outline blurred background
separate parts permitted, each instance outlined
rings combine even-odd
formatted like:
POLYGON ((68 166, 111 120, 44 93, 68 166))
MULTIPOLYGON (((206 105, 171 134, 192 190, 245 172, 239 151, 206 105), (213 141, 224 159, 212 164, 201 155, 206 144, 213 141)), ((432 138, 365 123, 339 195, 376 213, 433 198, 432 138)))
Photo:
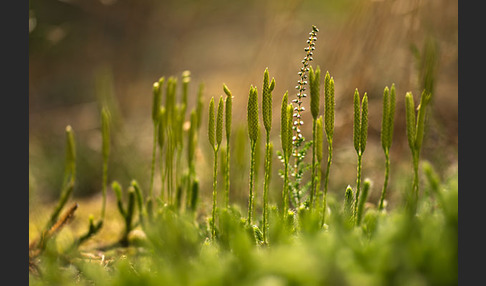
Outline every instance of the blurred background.
MULTIPOLYGON (((149 186, 152 145, 152 83, 162 77, 177 76, 180 80, 183 70, 191 71, 188 111, 194 107, 199 83, 203 83, 205 101, 202 127, 200 131, 197 172, 201 182, 201 196, 210 198, 212 155, 206 136, 207 108, 211 97, 219 98, 223 94, 222 83, 226 84, 234 95, 232 145, 244 151, 232 154, 232 200, 246 201, 248 189, 249 142, 246 131, 246 105, 250 84, 258 87, 260 97, 263 73, 267 66, 276 83, 273 98, 273 125, 271 137, 276 151, 280 149, 279 124, 281 98, 288 89, 290 100, 296 96, 295 87, 309 32, 314 24, 320 29, 312 66, 320 66, 323 76, 327 70, 334 77, 336 97, 334 155, 330 173, 330 192, 343 193, 348 184, 354 186, 356 179, 356 154, 352 144, 353 96, 355 88, 369 96, 369 139, 363 159, 363 176, 373 179, 370 201, 376 202, 383 184, 384 157, 380 141, 383 89, 387 86, 396 85, 397 103, 394 138, 391 150, 391 170, 389 200, 400 195, 395 185, 412 177, 411 158, 405 131, 404 96, 407 91, 412 91, 417 105, 423 88, 430 89, 433 94, 421 158, 431 161, 442 177, 457 167, 458 123, 458 2, 450 0, 337 0, 209 1, 179 0, 31 0, 29 8, 29 143, 30 201, 49 202, 56 200, 60 192, 64 167, 65 138, 64 132, 67 125, 71 125, 75 132, 77 148, 77 180, 73 197, 100 197, 102 170, 100 116, 101 101, 108 101, 114 118, 108 181, 118 180, 125 187, 135 178, 146 192, 149 186)), ((271 195, 278 199, 282 181, 276 173, 283 166, 274 156, 272 184, 277 190, 271 195)), ((311 141, 311 113, 306 111, 304 136, 311 141)), ((262 188, 264 171, 260 168, 258 188, 262 188)))

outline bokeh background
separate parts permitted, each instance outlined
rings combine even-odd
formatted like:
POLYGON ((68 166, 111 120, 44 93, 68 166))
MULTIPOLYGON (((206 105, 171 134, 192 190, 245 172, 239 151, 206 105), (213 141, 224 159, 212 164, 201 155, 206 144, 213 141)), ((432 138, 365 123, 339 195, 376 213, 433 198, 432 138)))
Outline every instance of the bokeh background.
MULTIPOLYGON (((210 197, 212 157, 206 137, 207 108, 210 98, 224 95, 221 84, 226 83, 234 95, 232 144, 245 151, 232 155, 232 199, 244 201, 248 191, 248 138, 246 134, 246 104, 250 84, 261 90, 263 73, 266 67, 275 80, 272 139, 276 150, 280 149, 279 124, 281 98, 286 91, 293 97, 306 41, 313 24, 320 30, 312 65, 334 76, 336 97, 334 155, 330 181, 330 192, 343 193, 347 184, 354 186, 356 178, 356 155, 352 144, 353 93, 356 88, 369 96, 369 139, 363 161, 363 176, 371 178, 375 184, 370 193, 370 201, 377 201, 383 183, 384 159, 380 141, 382 98, 384 87, 396 83, 397 103, 394 140, 391 150, 391 182, 403 182, 411 178, 411 159, 405 132, 404 97, 407 90, 413 93, 417 104, 425 83, 434 91, 422 154, 423 159, 430 160, 442 177, 457 167, 458 118, 458 2, 450 0, 339 0, 207 1, 185 0, 30 0, 29 7, 29 201, 48 202, 57 199, 61 188, 65 147, 64 131, 67 124, 74 128, 77 146, 77 182, 73 196, 99 198, 101 187, 102 161, 101 156, 100 109, 102 100, 109 101, 115 121, 108 177, 109 182, 116 180, 126 187, 135 178, 144 190, 148 190, 152 147, 152 124, 151 119, 152 83, 162 77, 176 76, 180 79, 183 70, 191 71, 189 110, 194 107, 198 84, 204 83, 205 103, 202 129, 200 133, 197 170, 201 183, 202 196, 210 197), (424 74, 430 74, 433 81, 423 82, 424 74)), ((275 156, 272 183, 278 190, 271 195, 278 199, 281 181, 277 174, 282 165, 275 156)), ((308 111, 304 133, 307 139, 311 139, 311 119, 308 111)), ((391 184, 389 194, 391 201, 401 193, 391 184)), ((260 168, 259 183, 261 189, 263 176, 260 168)))

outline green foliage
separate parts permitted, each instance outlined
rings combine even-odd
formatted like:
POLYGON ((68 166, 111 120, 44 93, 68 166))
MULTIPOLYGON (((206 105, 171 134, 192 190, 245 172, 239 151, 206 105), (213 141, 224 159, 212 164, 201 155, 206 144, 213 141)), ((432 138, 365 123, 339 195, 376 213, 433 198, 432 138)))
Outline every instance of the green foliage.
POLYGON ((356 193, 354 203, 354 219, 356 224, 358 224, 358 209, 360 193, 361 189, 362 157, 363 153, 364 153, 367 141, 368 125, 368 100, 367 93, 365 92, 360 105, 360 101, 358 89, 356 89, 354 95, 354 123, 353 134, 354 146, 358 156, 357 171, 357 182, 356 193))
POLYGON ((215 149, 215 136, 216 136, 215 132, 216 124, 215 120, 214 101, 214 97, 212 97, 210 101, 209 107, 209 111, 208 128, 208 137, 211 148, 215 149))
POLYGON ((248 133, 249 135, 250 141, 256 142, 257 139, 259 134, 258 108, 258 99, 257 88, 252 86, 251 85, 250 89, 247 108, 248 133))
POLYGON ((321 67, 317 66, 315 73, 312 67, 310 65, 309 76, 310 96, 310 100, 311 112, 313 119, 316 120, 319 114, 320 104, 320 68, 321 67))
POLYGON ((266 68, 264 72, 263 86, 262 91, 262 114, 264 125, 265 128, 267 133, 269 133, 271 129, 272 117, 272 92, 275 86, 275 80, 273 77, 271 83, 269 83, 269 75, 268 68, 266 68))
POLYGON ((407 136, 410 149, 412 154, 414 175, 412 191, 409 195, 408 202, 409 210, 411 214, 415 214, 417 209, 419 190, 419 178, 418 174, 420 155, 425 129, 426 110, 432 95, 424 90, 421 95, 420 103, 417 109, 417 117, 415 114, 415 106, 412 93, 408 91, 405 96, 406 112, 406 116, 407 136))
POLYGON ((385 155, 385 175, 384 184, 381 195, 378 208, 383 211, 384 206, 384 202, 386 191, 388 184, 390 164, 389 151, 391 147, 393 135, 394 123, 394 119, 396 100, 395 86, 393 83, 390 90, 385 86, 383 97, 383 113, 381 133, 381 137, 382 147, 384 151, 385 155))
MULTIPOLYGON (((168 179, 168 200, 153 198, 151 193, 145 197, 137 181, 132 179, 125 193, 116 179, 111 185, 124 226, 120 238, 112 245, 86 250, 94 257, 101 252, 100 264, 68 251, 59 251, 50 237, 69 221, 78 206, 74 204, 59 220, 59 214, 73 190, 76 174, 76 153, 73 130, 69 125, 66 129, 66 165, 62 192, 57 207, 40 239, 29 245, 29 267, 32 285, 69 285, 73 284, 128 285, 431 285, 457 285, 457 260, 458 208, 457 173, 442 181, 429 161, 422 164, 427 184, 418 209, 419 155, 425 133, 426 111, 431 95, 424 90, 416 115, 412 93, 406 93, 405 100, 407 136, 413 157, 414 177, 412 197, 409 201, 413 211, 397 208, 384 213, 367 202, 372 180, 365 179, 361 190, 361 160, 367 144, 368 128, 368 98, 366 92, 361 100, 357 88, 354 94, 353 144, 358 156, 356 195, 348 184, 343 196, 327 193, 334 129, 334 81, 327 71, 324 81, 325 106, 323 115, 319 115, 319 87, 320 67, 315 71, 309 66, 318 29, 314 26, 309 38, 298 87, 299 93, 293 104, 288 104, 288 91, 284 94, 281 102, 280 135, 282 151, 276 153, 285 166, 280 173, 284 180, 281 208, 270 200, 273 145, 269 139, 272 115, 272 93, 276 79, 269 80, 268 68, 264 73, 262 93, 262 117, 266 132, 262 220, 252 220, 259 210, 254 202, 259 132, 259 112, 257 88, 250 85, 247 109, 247 125, 250 142, 250 159, 248 217, 244 218, 237 204, 229 206, 230 145, 232 102, 231 91, 223 84, 226 99, 220 96, 216 115, 214 97, 209 101, 208 120, 208 140, 214 152, 212 211, 210 216, 200 194, 204 194, 195 167, 198 144, 198 133, 202 116, 202 83, 199 88, 196 104, 190 114, 188 130, 183 128, 189 95, 190 72, 185 71, 182 76, 182 101, 176 102, 176 78, 170 77, 167 82, 165 104, 161 106, 163 80, 155 83, 152 116, 154 124, 154 153, 159 146, 162 181, 168 179), (313 122, 313 140, 306 143, 300 131, 307 71, 309 76, 313 122), (218 153, 223 137, 223 119, 225 123, 227 145, 221 159, 226 181, 226 208, 217 208, 217 173, 218 153), (323 158, 323 135, 326 131, 328 154, 322 212, 311 210, 320 188, 320 165, 323 158), (176 152, 175 203, 172 203, 171 183, 174 157, 176 152), (304 160, 307 150, 313 145, 313 163, 308 166, 304 160), (309 167, 312 171, 311 182, 300 181, 309 167), (182 169, 181 154, 187 154, 187 170, 182 169), (296 160, 294 166, 289 165, 292 154, 296 160), (42 277, 34 277, 36 270, 42 277), (163 167, 162 153, 166 160, 163 167), (294 181, 290 182, 290 170, 294 181)), ((386 155, 386 177, 381 202, 386 189, 395 110, 395 88, 393 84, 390 90, 384 89, 381 143, 386 155)), ((101 123, 103 164, 107 165, 109 153, 110 126, 108 109, 101 109, 101 123)), ((245 159, 244 129, 236 134, 236 161, 239 170, 248 166, 237 162, 245 159)), ((79 238, 71 250, 98 231, 102 224, 90 216, 88 234, 79 238)), ((103 180, 104 188, 107 175, 104 167, 103 180)))

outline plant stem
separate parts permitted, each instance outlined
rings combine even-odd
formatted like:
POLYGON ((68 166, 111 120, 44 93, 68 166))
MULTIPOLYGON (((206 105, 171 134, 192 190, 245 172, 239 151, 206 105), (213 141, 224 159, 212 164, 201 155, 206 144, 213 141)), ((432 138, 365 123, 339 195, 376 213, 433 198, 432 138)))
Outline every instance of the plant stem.
POLYGON ((225 207, 228 208, 229 208, 229 199, 230 179, 230 151, 229 136, 227 137, 226 154, 226 165, 225 184, 225 207))
POLYGON ((251 159, 250 160, 250 185, 249 196, 248 217, 248 225, 250 225, 251 227, 252 222, 253 202, 254 193, 253 195, 254 180, 255 158, 256 145, 257 141, 256 140, 252 140, 250 144, 251 144, 251 150, 250 155, 251 159))
POLYGON ((328 155, 327 166, 325 176, 324 194, 323 197, 323 212, 322 227, 325 223, 326 216, 327 202, 328 181, 329 179, 329 172, 332 160, 332 139, 331 139, 329 140, 328 141, 328 155))
POLYGON ((354 216, 355 222, 357 225, 358 221, 358 208, 360 191, 361 177, 361 170, 362 158, 362 154, 360 151, 358 154, 357 179, 357 185, 356 196, 354 204, 354 216))
POLYGON ((149 196, 152 200, 153 198, 153 185, 155 168, 156 152, 157 143, 158 123, 156 122, 154 122, 153 135, 153 146, 152 155, 151 170, 150 183, 149 196))
POLYGON ((270 170, 270 160, 271 158, 269 140, 269 134, 267 131, 266 136, 266 141, 265 162, 265 168, 263 198, 263 240, 265 244, 269 242, 267 240, 268 224, 268 190, 269 186, 270 170))
POLYGON ((103 163, 102 183, 102 202, 101 217, 101 221, 103 221, 105 216, 106 198, 106 193, 107 187, 106 189, 107 180, 107 176, 108 164, 107 160, 104 160, 103 163))
POLYGON ((216 234, 215 225, 216 204, 217 198, 217 170, 218 154, 218 150, 216 147, 214 150, 214 160, 213 179, 213 193, 212 212, 211 229, 212 233, 212 237, 214 240, 216 234))
POLYGON ((383 189, 381 195, 379 204, 379 208, 378 208, 380 211, 383 210, 384 206, 384 202, 386 191, 388 184, 389 175, 390 165, 389 154, 389 150, 385 150, 385 176, 383 189))
POLYGON ((316 119, 313 119, 313 123, 312 134, 313 138, 312 145, 312 166, 311 183, 310 204, 311 211, 314 207, 314 203, 316 191, 316 176, 315 172, 316 166, 316 119))

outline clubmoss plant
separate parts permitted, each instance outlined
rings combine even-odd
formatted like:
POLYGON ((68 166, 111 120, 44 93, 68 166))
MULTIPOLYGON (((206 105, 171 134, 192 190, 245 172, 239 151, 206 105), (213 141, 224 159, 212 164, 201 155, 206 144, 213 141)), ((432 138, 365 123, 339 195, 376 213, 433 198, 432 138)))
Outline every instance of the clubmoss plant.
POLYGON ((186 202, 186 206, 191 209, 192 195, 193 185, 196 179, 195 156, 196 149, 198 140, 197 135, 197 114, 196 109, 193 109, 190 114, 190 125, 188 134, 187 139, 187 155, 188 173, 186 187, 187 188, 186 195, 187 193, 186 202))
POLYGON ((407 136, 409 145, 412 155, 414 175, 412 188, 412 192, 409 196, 408 203, 410 213, 414 215, 416 212, 418 200, 419 188, 419 181, 418 174, 420 154, 425 129, 426 111, 427 107, 432 95, 424 90, 421 95, 420 103, 417 109, 417 118, 415 115, 415 106, 412 93, 408 91, 405 96, 406 112, 406 116, 407 136))
POLYGON ((176 113, 175 101, 177 81, 176 77, 169 77, 167 81, 166 89, 165 106, 166 111, 165 114, 165 129, 167 141, 165 156, 165 160, 167 191, 168 196, 167 201, 170 206, 173 202, 174 178, 173 172, 174 162, 174 155, 176 151, 176 130, 175 130, 177 114, 176 113))
POLYGON ((229 206, 229 202, 230 180, 230 140, 231 134, 232 112, 232 105, 233 97, 231 92, 227 86, 223 83, 223 90, 226 94, 225 105, 225 123, 226 145, 226 161, 225 184, 225 207, 228 208, 229 206))
POLYGON ((354 95, 354 124, 353 133, 354 147, 356 151, 358 156, 357 171, 357 180, 356 193, 354 203, 354 216, 355 224, 358 224, 358 208, 360 192, 362 165, 362 156, 365 150, 367 140, 368 126, 368 100, 367 93, 365 92, 360 105, 360 99, 358 89, 356 89, 354 95))
POLYGON ((351 186, 349 185, 348 185, 345 191, 345 196, 343 208, 343 212, 345 219, 351 223, 353 220, 353 206, 354 202, 353 197, 353 191, 351 186))
POLYGON ((327 193, 328 189, 329 173, 332 161, 333 147, 334 121, 335 98, 334 91, 334 80, 327 71, 324 79, 325 89, 325 105, 324 120, 326 137, 328 145, 328 154, 327 165, 325 174, 325 178, 323 200, 323 210, 322 225, 325 224, 327 204, 327 193))
POLYGON ((270 181, 270 177, 271 151, 270 134, 271 130, 272 118, 272 92, 275 87, 275 80, 273 77, 270 83, 269 80, 269 74, 267 67, 264 72, 262 94, 262 113, 263 121, 266 133, 265 152, 265 163, 264 176, 263 199, 263 240, 264 244, 268 244, 268 194, 270 181))
POLYGON ((363 183, 363 188, 359 203, 358 204, 357 221, 357 225, 360 225, 363 216, 364 208, 369 192, 371 185, 371 180, 367 178, 366 178, 363 183))
POLYGON ((164 164, 163 157, 164 152, 163 152, 166 139, 166 111, 165 106, 161 106, 159 115, 158 134, 159 157, 159 165, 161 182, 161 186, 160 197, 162 201, 164 201, 165 185, 165 181, 167 174, 167 168, 164 168, 164 164))
POLYGON ((125 226, 124 231, 121 237, 118 242, 121 246, 125 247, 128 246, 128 235, 133 227, 132 223, 134 214, 135 206, 136 200, 135 202, 136 196, 135 189, 132 184, 128 187, 128 199, 126 209, 123 204, 122 193, 122 189, 120 184, 116 180, 112 184, 112 188, 116 196, 118 209, 124 220, 125 226))
POLYGON ((295 163, 293 167, 293 174, 295 181, 293 185, 293 190, 294 202, 297 206, 301 204, 301 198, 303 191, 301 184, 301 182, 304 170, 302 163, 305 157, 306 152, 309 145, 304 145, 305 139, 301 132, 301 128, 304 123, 302 119, 302 112, 306 109, 302 106, 303 100, 307 95, 304 91, 306 90, 307 80, 307 73, 310 71, 309 64, 313 59, 312 55, 315 48, 315 43, 317 40, 318 27, 312 25, 312 31, 308 34, 310 35, 307 41, 308 46, 305 48, 306 54, 302 62, 303 65, 298 73, 299 77, 296 88, 298 91, 297 98, 292 100, 292 104, 296 104, 293 115, 294 119, 293 124, 293 135, 292 139, 293 147, 293 155, 295 159, 295 163))
POLYGON ((153 132, 153 142, 152 159, 151 166, 150 185, 149 194, 150 198, 154 199, 153 194, 153 188, 156 156, 157 140, 159 129, 158 127, 160 119, 160 109, 162 98, 162 94, 161 90, 165 80, 162 76, 158 81, 153 83, 153 103, 152 110, 153 132))
POLYGON ((385 86, 383 97, 383 115, 381 131, 381 137, 382 147, 384 151, 385 157, 385 176, 384 183, 378 207, 379 210, 383 210, 385 197, 388 184, 390 168, 390 158, 389 158, 392 141, 394 124, 394 119, 396 100, 395 86, 393 83, 390 90, 385 86))
POLYGON ((247 115, 248 131, 250 142, 250 158, 249 191, 248 216, 247 223, 250 227, 252 225, 252 221, 254 202, 254 195, 253 191, 254 185, 255 161, 255 155, 257 142, 259 135, 258 105, 258 96, 256 87, 250 86, 247 108, 247 115))
POLYGON ((316 71, 310 66, 309 75, 310 99, 311 112, 313 119, 312 135, 313 139, 312 150, 311 181, 310 204, 310 208, 312 209, 316 206, 314 201, 317 194, 316 183, 317 185, 316 166, 316 152, 317 130, 317 119, 319 115, 320 103, 320 68, 321 67, 317 66, 316 71))
POLYGON ((73 191, 75 182, 76 174, 76 149, 74 136, 74 132, 71 126, 69 125, 65 128, 66 143, 65 164, 63 184, 58 202, 47 224, 44 229, 46 231, 52 227, 58 220, 59 215, 66 203, 70 197, 73 191))
POLYGON ((289 209, 289 201, 290 197, 289 190, 290 190, 289 183, 289 171, 290 157, 292 153, 292 115, 293 109, 292 105, 288 103, 288 92, 287 90, 282 98, 281 109, 281 115, 280 134, 281 140, 282 152, 277 154, 284 165, 283 175, 282 176, 284 180, 282 194, 283 216, 286 217, 289 209))
POLYGON ((214 101, 214 97, 212 97, 210 102, 209 109, 208 135, 210 143, 214 153, 213 185, 213 195, 212 214, 210 223, 211 229, 211 235, 214 240, 216 234, 215 223, 215 219, 217 203, 217 171, 218 153, 222 141, 223 127, 223 119, 224 103, 223 98, 221 95, 218 105, 217 117, 215 120, 214 101))
POLYGON ((101 110, 101 122, 102 144, 102 159, 103 163, 102 176, 102 195, 101 218, 95 223, 92 214, 89 218, 89 224, 88 231, 77 239, 75 241, 70 248, 70 250, 73 250, 95 234, 102 228, 104 222, 106 206, 106 196, 107 182, 108 166, 108 162, 110 151, 110 120, 111 116, 108 108, 104 106, 101 110))

